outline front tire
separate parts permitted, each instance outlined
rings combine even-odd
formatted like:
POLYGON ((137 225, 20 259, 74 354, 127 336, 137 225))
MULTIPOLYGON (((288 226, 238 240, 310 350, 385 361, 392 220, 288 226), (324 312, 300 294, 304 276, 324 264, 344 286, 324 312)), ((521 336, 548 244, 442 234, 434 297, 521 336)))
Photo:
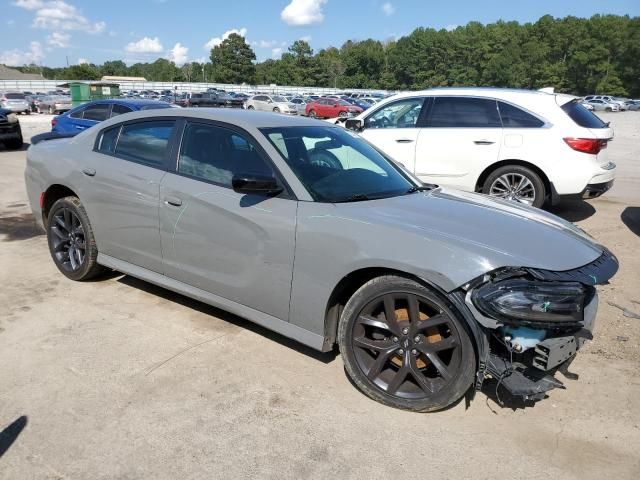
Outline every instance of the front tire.
POLYGON ((338 329, 338 341, 347 374, 364 394, 383 404, 401 409, 419 412, 427 412, 443 409, 458 401, 472 385, 476 369, 476 357, 473 345, 463 322, 457 316, 452 305, 439 294, 410 279, 393 275, 386 275, 371 280, 362 286, 349 300, 342 313, 338 329))
POLYGON ((51 208, 47 220, 47 235, 50 252, 55 265, 66 277, 76 281, 84 281, 93 278, 101 273, 105 269, 97 263, 98 252, 94 236, 88 216, 78 197, 70 196, 56 201, 51 208))
POLYGON ((316 117, 317 119, 317 114, 315 110, 311 109, 313 110, 310 110, 308 116, 315 119, 316 117))
POLYGON ((488 176, 483 185, 482 192, 487 195, 533 206, 539 208, 544 204, 546 196, 546 192, 544 183, 538 174, 529 168, 518 165, 506 165, 495 170, 488 176))
POLYGON ((280 113, 280 109, 278 107, 274 107, 276 108, 273 108, 273 112, 276 113, 280 113))
POLYGON ((6 148, 10 150, 18 150, 22 148, 24 143, 21 131, 18 136, 6 141, 5 144, 6 148))
POLYGON ((255 107, 251 105, 250 105, 246 108, 249 110, 255 110, 255 107))

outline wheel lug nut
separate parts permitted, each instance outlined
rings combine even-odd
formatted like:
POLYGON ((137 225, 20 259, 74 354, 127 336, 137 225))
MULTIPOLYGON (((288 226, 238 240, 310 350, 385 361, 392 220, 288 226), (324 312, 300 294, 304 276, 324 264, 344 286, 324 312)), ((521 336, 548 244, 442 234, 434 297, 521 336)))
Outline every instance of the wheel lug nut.
POLYGON ((393 342, 397 343, 399 341, 398 337, 396 337, 394 336, 392 340, 393 340, 393 342))
POLYGON ((414 341, 416 342, 420 342, 421 339, 419 335, 417 335, 414 337, 414 341))
POLYGON ((402 332, 405 336, 409 331, 410 330, 406 327, 402 329, 402 332))
POLYGON ((398 352, 401 356, 402 355, 404 354, 404 350, 403 349, 399 349, 398 352))
POLYGON ((416 349, 412 349, 411 352, 413 355, 417 355, 417 353, 418 353, 416 349))

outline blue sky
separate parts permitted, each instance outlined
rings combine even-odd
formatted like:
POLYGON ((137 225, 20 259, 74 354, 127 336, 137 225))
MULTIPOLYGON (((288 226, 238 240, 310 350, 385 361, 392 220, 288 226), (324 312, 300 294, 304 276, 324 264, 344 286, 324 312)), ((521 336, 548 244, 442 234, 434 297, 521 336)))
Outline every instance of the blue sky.
POLYGON ((569 15, 587 17, 597 13, 640 15, 640 0, 550 0, 518 1, 466 0, 442 2, 431 0, 246 0, 221 1, 191 0, 111 0, 107 1, 67 0, 3 0, 0 4, 0 63, 16 65, 32 62, 49 66, 60 66, 84 62, 100 63, 112 59, 120 59, 130 63, 138 61, 152 61, 159 57, 169 58, 179 63, 208 58, 208 50, 232 31, 240 32, 253 47, 259 60, 278 57, 295 40, 303 38, 316 50, 329 46, 341 46, 346 40, 372 38, 383 40, 407 34, 418 27, 449 28, 472 21, 488 23, 500 20, 534 21, 546 13, 558 17, 569 15))

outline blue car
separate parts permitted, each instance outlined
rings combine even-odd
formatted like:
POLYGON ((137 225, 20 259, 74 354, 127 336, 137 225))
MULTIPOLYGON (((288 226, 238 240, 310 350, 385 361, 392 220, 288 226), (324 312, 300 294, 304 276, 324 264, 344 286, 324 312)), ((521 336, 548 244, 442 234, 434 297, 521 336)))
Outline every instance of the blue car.
POLYGON ((78 133, 106 119, 122 114, 134 111, 155 109, 172 108, 171 104, 155 100, 133 99, 112 99, 108 100, 101 100, 86 103, 72 109, 63 114, 56 117, 52 120, 52 132, 70 134, 78 133))
POLYGON ((347 97, 342 99, 353 105, 359 107, 364 111, 371 107, 371 104, 368 103, 355 98, 347 97))

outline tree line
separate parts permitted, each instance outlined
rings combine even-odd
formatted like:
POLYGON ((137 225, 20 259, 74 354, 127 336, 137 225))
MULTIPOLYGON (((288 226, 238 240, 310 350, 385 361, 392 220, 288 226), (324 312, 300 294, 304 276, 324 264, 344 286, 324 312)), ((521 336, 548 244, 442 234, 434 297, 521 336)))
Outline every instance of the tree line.
POLYGON ((141 76, 151 81, 172 81, 293 85, 297 86, 377 89, 419 89, 442 86, 491 86, 535 89, 552 86, 558 91, 580 94, 597 93, 640 97, 640 17, 597 15, 587 19, 574 17, 555 18, 547 14, 534 23, 524 23, 501 21, 485 25, 474 21, 451 30, 426 28, 418 28, 408 35, 386 42, 370 39, 359 41, 349 40, 339 48, 331 47, 314 52, 308 43, 302 40, 295 41, 280 58, 256 62, 255 52, 242 36, 232 34, 210 52, 210 63, 191 62, 179 67, 169 60, 159 59, 151 63, 137 63, 129 66, 120 60, 108 61, 101 65, 84 64, 61 68, 21 67, 24 72, 40 71, 48 79, 99 79, 102 75, 141 76))

